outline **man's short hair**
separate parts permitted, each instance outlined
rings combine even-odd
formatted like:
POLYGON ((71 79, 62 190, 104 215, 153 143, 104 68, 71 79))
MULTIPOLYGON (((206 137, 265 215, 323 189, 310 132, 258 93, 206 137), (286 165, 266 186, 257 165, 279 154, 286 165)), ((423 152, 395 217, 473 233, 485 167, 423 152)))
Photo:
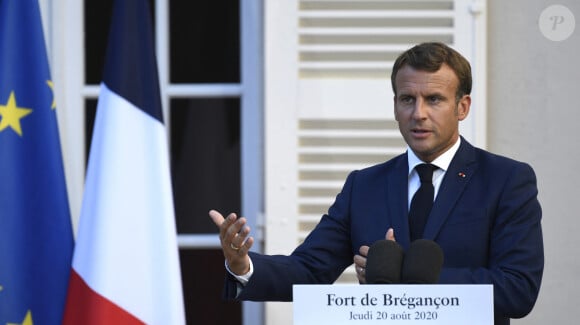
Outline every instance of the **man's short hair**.
POLYGON ((395 82, 398 71, 406 65, 418 70, 430 72, 435 72, 439 70, 443 64, 447 64, 455 73, 458 78, 459 82, 456 94, 457 100, 471 93, 472 87, 472 82, 471 67, 468 61, 459 53, 445 44, 438 42, 428 42, 419 44, 404 52, 397 58, 393 66, 391 77, 391 81, 394 94, 396 95, 396 86, 395 82))

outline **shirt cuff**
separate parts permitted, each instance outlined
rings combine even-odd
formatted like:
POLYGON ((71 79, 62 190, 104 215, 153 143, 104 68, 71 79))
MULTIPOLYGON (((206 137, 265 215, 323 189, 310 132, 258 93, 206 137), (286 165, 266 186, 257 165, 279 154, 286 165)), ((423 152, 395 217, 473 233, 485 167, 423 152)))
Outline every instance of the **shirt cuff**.
POLYGON ((228 265, 227 261, 225 261, 225 267, 228 272, 238 281, 244 286, 248 283, 253 273, 253 264, 251 258, 249 260, 250 266, 249 264, 250 269, 249 270, 246 274, 242 275, 237 275, 231 271, 228 265))

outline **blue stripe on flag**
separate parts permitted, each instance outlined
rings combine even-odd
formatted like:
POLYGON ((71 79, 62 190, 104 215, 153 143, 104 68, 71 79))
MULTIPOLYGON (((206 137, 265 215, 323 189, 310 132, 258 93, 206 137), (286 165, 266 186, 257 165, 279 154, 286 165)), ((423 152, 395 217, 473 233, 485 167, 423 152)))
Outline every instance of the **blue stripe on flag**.
POLYGON ((150 11, 148 1, 124 0, 126 1, 115 1, 111 26, 109 34, 109 40, 107 48, 103 81, 109 89, 127 100, 153 117, 163 123, 157 69, 150 11))

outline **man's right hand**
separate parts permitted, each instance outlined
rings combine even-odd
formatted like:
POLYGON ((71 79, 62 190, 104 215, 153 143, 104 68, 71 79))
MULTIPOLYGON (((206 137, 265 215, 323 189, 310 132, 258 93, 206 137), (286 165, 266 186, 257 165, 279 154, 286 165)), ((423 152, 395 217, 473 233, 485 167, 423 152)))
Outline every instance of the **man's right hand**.
POLYGON ((249 236, 250 230, 249 226, 246 225, 247 220, 244 218, 237 218, 236 213, 231 213, 225 219, 219 211, 211 210, 208 214, 219 229, 219 235, 222 249, 230 271, 237 275, 243 275, 250 271, 250 260, 248 254, 248 252, 254 241, 253 237, 249 236))
MULTIPOLYGON (((353 261, 355 266, 356 274, 360 284, 366 284, 366 264, 369 247, 370 246, 364 245, 359 248, 359 254, 354 256, 353 261)), ((394 234, 394 230, 390 227, 385 235, 385 239, 389 240, 396 241, 394 234)))

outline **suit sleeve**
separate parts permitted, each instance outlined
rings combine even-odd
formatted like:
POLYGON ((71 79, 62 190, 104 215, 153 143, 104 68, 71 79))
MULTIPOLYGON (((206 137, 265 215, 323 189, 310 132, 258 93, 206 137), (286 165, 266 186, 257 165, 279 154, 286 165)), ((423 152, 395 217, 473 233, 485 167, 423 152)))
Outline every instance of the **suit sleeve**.
POLYGON ((537 196, 536 178, 531 166, 519 162, 510 172, 499 197, 492 226, 489 247, 488 266, 476 268, 443 268, 440 277, 440 283, 485 284, 493 284, 495 314, 511 318, 521 318, 528 314, 532 309, 538 296, 544 265, 544 258, 541 219, 542 212, 537 196))
POLYGON ((292 285, 297 284, 332 284, 348 266, 353 263, 353 256, 350 232, 350 193, 355 172, 353 172, 347 179, 343 188, 333 204, 304 242, 295 249, 291 255, 266 255, 250 252, 250 257, 254 266, 254 273, 244 288, 240 292, 238 282, 230 275, 226 276, 224 291, 224 298, 229 299, 261 301, 292 301, 292 285))

